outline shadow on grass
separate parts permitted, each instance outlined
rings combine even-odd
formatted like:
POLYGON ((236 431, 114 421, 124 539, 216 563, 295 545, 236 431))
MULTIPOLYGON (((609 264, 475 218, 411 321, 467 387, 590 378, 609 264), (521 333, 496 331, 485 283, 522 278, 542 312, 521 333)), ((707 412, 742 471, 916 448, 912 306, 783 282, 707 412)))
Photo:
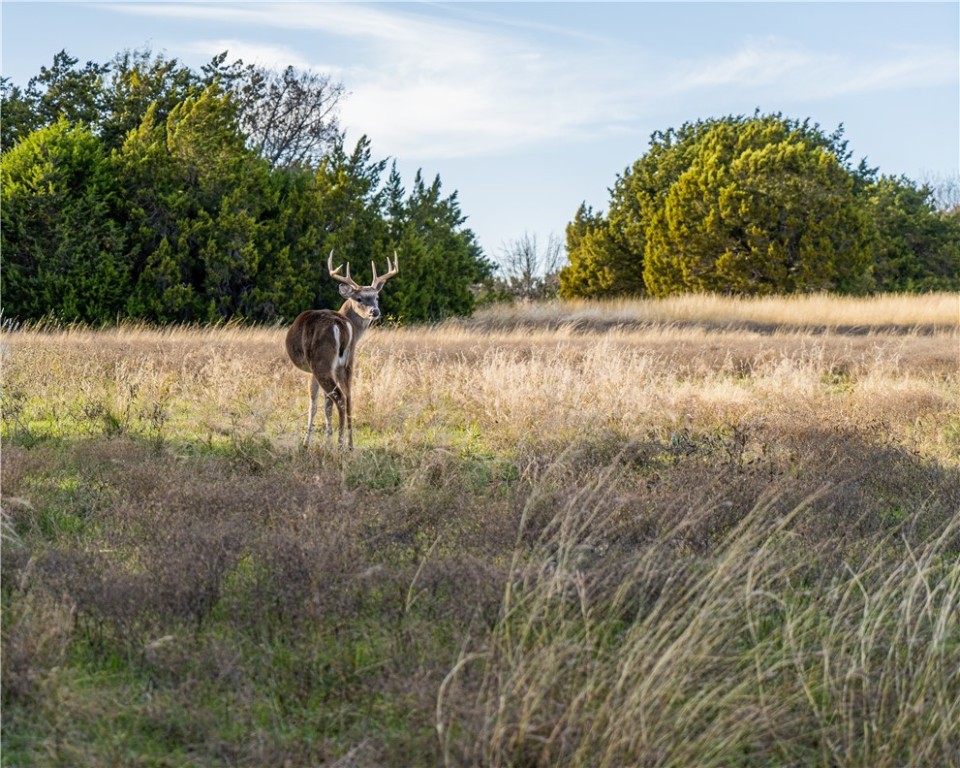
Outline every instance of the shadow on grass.
MULTIPOLYGON (((631 442, 613 434, 592 436, 549 457, 506 458, 419 448, 417 453, 372 444, 349 454, 323 449, 302 453, 261 442, 238 449, 197 449, 123 435, 36 444, 9 442, 4 446, 3 653, 4 749, 11 763, 169 765, 186 758, 196 765, 322 763, 354 751, 370 763, 438 764, 443 749, 434 732, 438 690, 467 649, 491 649, 511 619, 521 628, 541 625, 536 604, 511 614, 510 596, 567 568, 583 575, 560 591, 612 620, 601 631, 614 647, 634 622, 685 593, 758 515, 774 534, 777 557, 810 594, 881 557, 899 562, 944 530, 960 508, 959 474, 892 447, 869 444, 858 435, 816 430, 786 435, 757 428, 748 435, 683 433, 661 441, 631 442), (126 722, 124 729, 105 728, 103 722, 126 722)), ((486 739, 484 711, 457 710, 462 745, 486 739)), ((546 648, 559 630, 583 637, 591 624, 572 624, 567 612, 562 627, 541 626, 546 648)), ((457 683, 479 697, 491 681, 476 671, 457 683)), ((941 551, 960 554, 956 529, 941 551)))

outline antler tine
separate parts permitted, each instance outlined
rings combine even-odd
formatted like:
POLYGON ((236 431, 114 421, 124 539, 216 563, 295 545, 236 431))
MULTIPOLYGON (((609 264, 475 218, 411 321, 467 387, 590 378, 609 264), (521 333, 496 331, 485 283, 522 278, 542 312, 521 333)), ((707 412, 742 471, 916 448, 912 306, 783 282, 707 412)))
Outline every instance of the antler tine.
POLYGON ((395 249, 393 265, 391 265, 389 255, 387 258, 388 272, 381 276, 377 276, 375 266, 372 261, 373 271, 373 278, 372 287, 376 288, 379 291, 387 281, 398 274, 398 262, 396 250, 395 249))
POLYGON ((350 275, 350 269, 349 262, 346 263, 346 276, 338 274, 344 265, 342 264, 335 269, 333 267, 333 263, 332 259, 334 250, 332 248, 328 258, 328 270, 331 277, 337 281, 345 284, 358 290, 362 287, 354 281, 350 275))

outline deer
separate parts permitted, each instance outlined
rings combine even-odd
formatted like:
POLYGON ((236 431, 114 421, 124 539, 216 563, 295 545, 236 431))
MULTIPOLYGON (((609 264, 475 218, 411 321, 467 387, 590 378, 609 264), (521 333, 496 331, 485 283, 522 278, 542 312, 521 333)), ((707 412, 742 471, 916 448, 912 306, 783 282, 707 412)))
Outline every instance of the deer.
POLYGON ((339 425, 338 446, 343 450, 346 425, 348 449, 353 450, 351 385, 357 346, 363 335, 381 315, 378 303, 379 294, 386 282, 398 274, 398 262, 395 250, 393 265, 387 257, 387 273, 378 276, 375 263, 371 262, 373 278, 370 286, 361 286, 352 279, 348 261, 345 274, 341 274, 342 264, 334 270, 332 249, 326 262, 330 277, 339 283, 339 291, 345 301, 338 311, 326 309, 304 311, 296 317, 288 331, 285 341, 287 354, 295 366, 311 375, 309 383, 310 400, 306 433, 302 446, 303 450, 309 446, 318 404, 319 391, 323 389, 327 444, 333 443, 332 407, 337 407, 339 425))

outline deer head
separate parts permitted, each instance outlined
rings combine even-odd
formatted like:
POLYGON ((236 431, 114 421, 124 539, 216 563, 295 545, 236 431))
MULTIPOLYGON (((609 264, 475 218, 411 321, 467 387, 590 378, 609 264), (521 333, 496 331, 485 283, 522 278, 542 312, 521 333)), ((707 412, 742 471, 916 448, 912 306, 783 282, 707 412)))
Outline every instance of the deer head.
POLYGON ((380 318, 381 314, 378 304, 378 296, 385 283, 398 274, 398 264, 397 255, 395 250, 393 265, 387 257, 387 273, 378 277, 375 262, 371 262, 373 279, 370 286, 361 286, 351 278, 349 262, 346 263, 346 272, 344 276, 340 274, 343 264, 334 269, 333 264, 333 249, 328 258, 328 270, 331 277, 340 283, 339 292, 348 301, 341 309, 341 313, 352 312, 369 324, 380 318))

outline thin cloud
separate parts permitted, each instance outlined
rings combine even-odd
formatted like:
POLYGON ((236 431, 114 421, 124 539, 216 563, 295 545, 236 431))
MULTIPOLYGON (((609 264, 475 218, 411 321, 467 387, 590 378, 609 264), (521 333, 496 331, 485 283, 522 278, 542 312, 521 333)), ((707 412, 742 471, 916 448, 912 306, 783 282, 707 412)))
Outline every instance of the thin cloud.
POLYGON ((864 61, 816 50, 808 49, 776 37, 770 37, 759 40, 749 40, 734 53, 678 67, 680 74, 673 82, 673 89, 678 92, 708 88, 757 89, 775 87, 784 98, 824 99, 852 94, 944 84, 958 79, 955 51, 899 50, 884 53, 878 50, 874 60, 864 61))
POLYGON ((184 51, 211 58, 224 51, 228 51, 228 62, 240 59, 246 64, 254 64, 267 69, 280 71, 292 66, 298 69, 316 69, 308 60, 287 46, 281 46, 253 43, 241 40, 225 39, 193 41, 180 48, 184 51))
POLYGON ((681 66, 679 75, 674 81, 674 88, 680 91, 698 88, 737 87, 753 87, 774 84, 789 78, 799 77, 816 62, 812 53, 791 47, 783 41, 768 38, 764 40, 749 41, 733 54, 681 66))
POLYGON ((341 122, 351 136, 368 134, 380 153, 411 159, 469 156, 516 151, 533 146, 614 134, 632 126, 662 102, 694 90, 718 95, 726 91, 767 100, 829 99, 861 92, 928 85, 957 79, 955 52, 906 50, 876 51, 872 61, 855 60, 843 55, 806 48, 779 37, 748 39, 729 54, 705 59, 674 59, 644 51, 643 47, 501 19, 494 13, 426 5, 406 6, 318 3, 222 4, 154 3, 105 6, 117 12, 212 22, 235 29, 314 31, 320 36, 316 50, 349 44, 353 61, 334 70, 286 46, 247 42, 240 33, 233 39, 199 41, 179 46, 196 51, 205 47, 209 55, 227 49, 230 55, 280 69, 288 65, 335 73, 352 94, 342 105, 341 122))
POLYGON ((833 95, 841 95, 849 93, 926 87, 955 82, 959 79, 956 52, 931 50, 906 50, 896 52, 888 58, 869 65, 853 68, 843 77, 825 85, 824 91, 833 95))
MULTIPOLYGON (((352 94, 342 105, 341 122, 350 134, 370 134, 380 152, 412 158, 471 155, 510 150, 541 142, 565 140, 590 132, 617 112, 609 95, 597 88, 593 62, 608 59, 594 47, 592 62, 556 49, 484 16, 452 21, 435 17, 429 7, 410 10, 359 5, 277 3, 268 5, 141 4, 121 6, 121 12, 262 28, 311 30, 349 40, 363 64, 343 67, 338 73, 352 94)), ((234 39, 192 43, 190 50, 225 50, 246 60, 265 60, 284 67, 284 48, 257 45, 234 39)), ((287 63, 327 71, 331 68, 312 64, 290 52, 287 63)))

